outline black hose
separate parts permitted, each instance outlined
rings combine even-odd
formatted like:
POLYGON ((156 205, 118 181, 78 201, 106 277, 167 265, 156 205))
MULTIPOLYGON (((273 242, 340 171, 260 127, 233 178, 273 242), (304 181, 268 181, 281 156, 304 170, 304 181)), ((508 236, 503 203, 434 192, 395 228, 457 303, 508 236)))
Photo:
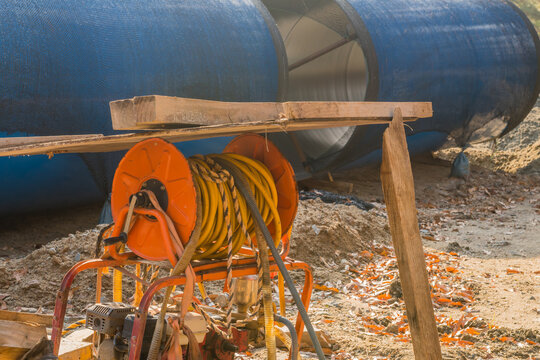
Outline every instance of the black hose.
POLYGON ((318 360, 324 360, 326 359, 311 322, 293 281, 288 272, 279 252, 274 244, 273 239, 259 211, 249 185, 240 171, 234 165, 227 161, 222 159, 215 160, 232 175, 238 188, 244 197, 256 222, 257 222, 263 234, 265 240, 280 271, 283 276, 305 325, 307 331, 318 356, 318 360))
POLYGON ((286 318, 278 315, 274 315, 275 321, 284 324, 289 330, 289 331, 291 338, 291 347, 292 359, 290 360, 297 360, 298 357, 299 345, 297 334, 294 325, 286 318))
POLYGON ((123 353, 127 353, 129 349, 129 347, 128 345, 122 337, 119 331, 113 338, 113 346, 116 351, 123 353))

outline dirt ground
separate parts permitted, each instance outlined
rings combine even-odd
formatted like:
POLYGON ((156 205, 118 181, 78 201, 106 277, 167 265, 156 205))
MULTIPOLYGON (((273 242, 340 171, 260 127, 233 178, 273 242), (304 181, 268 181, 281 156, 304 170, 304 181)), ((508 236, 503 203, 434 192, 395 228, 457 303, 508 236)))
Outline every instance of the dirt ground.
MULTIPOLYGON (((520 127, 498 142, 497 148, 480 145, 467 150, 472 164, 470 178, 466 181, 449 178, 451 157, 458 153, 459 149, 447 149, 429 157, 415 159, 413 166, 419 222, 424 243, 436 318, 445 359, 540 359, 540 165, 539 158, 540 112, 538 106, 520 127)), ((312 264, 316 285, 309 312, 315 325, 325 333, 331 344, 332 359, 413 359, 413 354, 389 231, 377 167, 333 175, 336 181, 352 184, 352 194, 375 205, 368 211, 346 205, 327 204, 317 199, 301 201, 293 230, 291 256, 312 264)), ((27 218, 20 222, 3 220, 0 226, 0 308, 51 313, 55 294, 64 273, 78 260, 92 257, 99 228, 94 227, 100 208, 94 207, 27 218)), ((80 277, 70 300, 69 316, 76 318, 93 301, 94 273, 80 277)), ((240 354, 239 358, 264 358, 264 349, 250 349, 249 353, 240 354)), ((303 350, 303 358, 314 358, 307 348, 303 350)), ((286 359, 287 352, 279 351, 279 359, 286 359)), ((302 277, 294 276, 300 286, 302 277)), ((111 284, 105 277, 105 287, 111 284)))
POLYGON ((11 258, 23 256, 34 250, 39 248, 44 245, 78 231, 82 231, 94 228, 98 222, 102 204, 97 204, 73 209, 66 209, 42 213, 29 214, 23 216, 17 215, 0 218, 0 257, 9 257, 11 258))
MULTIPOLYGON (((540 235, 540 177, 536 175, 518 175, 492 171, 473 166, 471 177, 467 182, 448 178, 450 170, 448 163, 437 160, 424 160, 413 163, 419 220, 426 253, 440 258, 442 272, 448 272, 446 268, 455 268, 458 275, 446 274, 455 278, 448 286, 458 289, 462 287, 471 291, 473 299, 463 310, 452 307, 442 306, 435 309, 442 341, 448 333, 448 324, 462 319, 479 322, 483 325, 465 326, 459 336, 449 337, 457 340, 443 342, 443 354, 446 359, 532 359, 540 357, 540 235), (468 332, 479 333, 472 337, 468 332)), ((385 300, 379 304, 370 302, 365 289, 345 290, 344 285, 366 277, 365 269, 388 261, 392 256, 380 256, 377 251, 371 250, 374 255, 370 262, 355 266, 355 272, 348 271, 349 281, 342 278, 345 265, 341 264, 332 268, 340 282, 326 283, 327 287, 336 287, 340 292, 315 291, 312 310, 315 322, 335 341, 334 358, 383 359, 414 359, 410 339, 384 334, 389 325, 399 324, 399 316, 405 315, 402 300, 390 304, 385 300)), ((353 194, 373 202, 378 208, 369 211, 384 217, 384 206, 376 169, 369 174, 360 172, 338 175, 335 179, 354 183, 353 194)), ((331 272, 328 267, 315 266, 315 278, 321 285, 331 272)), ((378 286, 376 291, 390 294, 390 286, 378 286)), ((386 241, 377 240, 383 244, 392 244, 387 230, 386 241)), ((297 246, 302 246, 304 240, 296 238, 297 246)), ((430 273, 430 280, 435 281, 435 273, 430 273)), ((316 259, 302 258, 312 264, 316 259)), ((349 252, 345 259, 352 260, 349 252)), ((389 272, 385 267, 380 273, 389 272)))

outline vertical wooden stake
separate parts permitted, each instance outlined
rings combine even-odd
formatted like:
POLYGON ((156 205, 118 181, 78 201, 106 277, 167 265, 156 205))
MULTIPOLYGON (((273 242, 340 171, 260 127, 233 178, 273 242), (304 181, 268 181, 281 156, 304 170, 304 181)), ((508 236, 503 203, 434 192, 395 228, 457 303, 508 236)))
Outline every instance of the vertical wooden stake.
POLYGON ((412 338, 413 347, 416 359, 442 359, 441 351, 432 303, 422 243, 418 225, 413 176, 403 124, 401 109, 396 107, 393 120, 383 135, 383 151, 381 171, 381 178, 392 237, 397 259, 402 289, 407 312, 407 316, 412 338))

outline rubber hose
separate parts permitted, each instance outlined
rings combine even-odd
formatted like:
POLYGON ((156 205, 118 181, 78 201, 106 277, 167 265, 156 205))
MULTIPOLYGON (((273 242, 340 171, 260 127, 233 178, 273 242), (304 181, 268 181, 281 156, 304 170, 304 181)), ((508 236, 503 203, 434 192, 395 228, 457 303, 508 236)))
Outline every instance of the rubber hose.
MULTIPOLYGON (((195 247, 191 252, 192 256, 182 258, 175 268, 172 275, 179 275, 178 271, 183 272, 191 259, 221 258, 227 255, 227 224, 224 218, 224 201, 226 201, 230 213, 234 208, 232 190, 219 174, 219 170, 212 166, 212 162, 222 158, 231 162, 246 176, 249 188, 254 190, 257 196, 257 205, 264 215, 263 223, 266 229, 266 224, 273 223, 275 230, 274 242, 279 243, 281 236, 281 225, 279 215, 277 211, 277 192, 271 173, 262 163, 244 156, 233 154, 218 154, 206 156, 195 156, 189 159, 197 193, 197 219, 199 234, 196 241, 190 240, 184 255, 189 253, 188 248, 195 247), (180 264, 184 258, 188 260, 187 264, 180 264)), ((275 345, 272 302, 271 293, 271 283, 268 264, 267 269, 268 276, 266 289, 268 294, 263 302, 263 309, 265 313, 267 337, 273 343, 268 343, 271 353, 273 349, 275 359, 275 345)), ((160 315, 155 328, 148 359, 155 360, 158 354, 162 335, 167 302, 172 292, 172 288, 168 288, 166 292, 160 315)), ((240 225, 235 216, 229 216, 230 225, 233 230, 233 255, 237 252, 245 242, 244 234, 238 229, 240 225)), ((256 225, 247 209, 245 200, 239 196, 239 208, 249 232, 256 231, 256 225)), ((268 254, 265 259, 268 263, 268 254)))
MULTIPOLYGON (((267 351, 267 359, 271 360, 275 360, 277 355, 274 324, 274 309, 271 289, 270 268, 268 254, 268 248, 262 244, 258 245, 263 273, 262 289, 263 293, 262 297, 265 329, 265 340, 267 351)), ((256 225, 256 231, 257 237, 262 236, 262 229, 256 225)))
MULTIPOLYGON (((199 188, 195 183, 195 187, 197 195, 197 209, 196 213, 197 217, 196 223, 184 252, 172 271, 170 276, 177 276, 184 272, 189 265, 197 247, 197 245, 201 231, 201 223, 202 215, 201 217, 202 207, 200 201, 200 193, 199 188)), ((162 305, 161 311, 155 326, 150 348, 148 353, 147 360, 153 360, 157 359, 160 348, 164 324, 164 318, 167 308, 168 300, 173 290, 173 286, 169 286, 166 290, 162 305)))
MULTIPOLYGON (((133 303, 133 306, 138 307, 142 298, 144 294, 143 289, 143 285, 141 282, 137 281, 135 284, 135 291, 133 303)), ((141 266, 140 264, 136 264, 136 273, 135 271, 136 276, 140 278, 141 276, 141 266)))
POLYGON ((285 301, 284 282, 283 275, 280 273, 278 273, 278 290, 279 294, 280 314, 282 316, 286 316, 285 301))
POLYGON ((263 233, 263 238, 265 239, 280 272, 282 273, 300 314, 304 322, 307 331, 318 356, 319 360, 326 360, 325 356, 309 317, 296 288, 274 243, 271 235, 258 211, 258 209, 249 186, 243 176, 234 165, 223 159, 219 159, 218 163, 230 172, 234 179, 239 190, 246 200, 247 204, 250 209, 255 220, 259 225, 263 233))
MULTIPOLYGON (((281 224, 277 207, 277 192, 274 181, 268 169, 262 163, 244 156, 233 154, 220 154, 222 155, 197 156, 190 159, 191 166, 196 180, 205 190, 201 192, 204 204, 208 204, 208 210, 213 216, 203 216, 204 236, 211 233, 215 236, 216 231, 205 231, 213 227, 222 229, 216 233, 224 234, 213 242, 211 237, 202 238, 198 246, 206 248, 202 256, 220 257, 227 253, 218 250, 223 247, 227 228, 225 225, 226 221, 220 219, 223 215, 223 209, 227 209, 230 215, 231 209, 238 209, 248 232, 255 232, 258 239, 263 237, 261 228, 253 219, 246 206, 245 199, 238 195, 230 174, 224 170, 215 160, 223 158, 235 164, 236 168, 244 174, 250 187, 257 195, 257 207, 265 225, 272 222, 276 230, 274 240, 279 243, 281 236, 281 224), (222 209, 215 206, 220 204, 220 199, 224 203, 222 209), (237 199, 237 208, 233 199, 237 199)), ((274 309, 273 304, 268 249, 263 241, 259 247, 262 275, 262 305, 267 353, 267 359, 275 360, 277 356, 274 321, 274 309)), ((230 226, 234 229, 233 242, 233 254, 240 249, 235 244, 242 246, 245 242, 244 233, 239 230, 241 225, 237 217, 228 215, 230 226)))
POLYGON ((278 326, 275 326, 275 332, 276 338, 282 341, 282 342, 288 350, 290 352, 292 348, 291 340, 289 336, 278 326))
POLYGON ((292 359, 290 360, 297 360, 298 357, 299 345, 297 334, 294 325, 287 318, 277 315, 274 316, 275 321, 284 324, 288 329, 290 334, 291 340, 291 347, 292 359))
POLYGON ((113 302, 121 303, 122 301, 122 274, 119 270, 113 269, 113 302))
MULTIPOLYGON (((123 301, 122 296, 123 298, 122 283, 122 273, 114 268, 113 271, 113 302, 121 303, 123 301)), ((126 235, 129 232, 132 221, 133 211, 136 205, 136 197, 132 197, 130 201, 129 208, 124 225, 123 231, 126 235)), ((125 248, 125 244, 120 244, 120 251, 123 251, 125 248)))
POLYGON ((274 241, 277 247, 281 239, 281 224, 277 207, 278 196, 275 184, 271 174, 267 167, 258 161, 247 157, 235 154, 214 154, 205 156, 197 155, 188 159, 190 165, 194 181, 200 188, 202 205, 202 230, 194 260, 223 258, 228 256, 227 242, 228 225, 232 230, 233 255, 237 253, 246 241, 244 234, 240 229, 241 225, 233 212, 235 208, 233 199, 236 198, 238 207, 242 220, 250 234, 254 234, 254 222, 243 198, 234 194, 236 190, 227 180, 228 176, 214 163, 219 159, 224 159, 234 164, 245 177, 255 196, 256 202, 266 225, 273 224, 274 234, 274 241), (229 223, 225 220, 224 210, 227 206, 229 210, 229 223))

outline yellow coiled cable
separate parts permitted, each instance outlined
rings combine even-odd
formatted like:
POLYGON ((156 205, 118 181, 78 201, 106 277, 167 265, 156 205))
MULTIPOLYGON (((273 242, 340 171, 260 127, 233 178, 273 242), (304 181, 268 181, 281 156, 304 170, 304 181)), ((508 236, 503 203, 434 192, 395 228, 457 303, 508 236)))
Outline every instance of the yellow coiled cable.
MULTIPOLYGON (((224 161, 233 166, 243 175, 254 197, 256 205, 266 226, 273 225, 273 237, 276 248, 280 243, 282 229, 277 207, 278 199, 276 187, 271 174, 267 167, 258 161, 236 154, 217 154, 206 156, 197 156, 190 159, 190 164, 194 178, 200 188, 201 200, 203 205, 202 226, 203 230, 201 234, 195 259, 214 259, 234 255, 247 241, 242 223, 251 239, 259 239, 260 243, 258 247, 261 261, 260 273, 262 277, 262 298, 267 356, 269 360, 276 360, 276 348, 273 304, 267 246, 262 236, 261 228, 257 227, 244 198, 238 194, 231 174, 219 165, 220 160, 224 161), (231 238, 232 252, 228 247, 231 238)), ((230 324, 228 315, 226 324, 230 324)), ((229 302, 228 313, 231 310, 229 302)), ((284 308, 284 303, 279 305, 284 308)))
MULTIPOLYGON (((275 342, 274 315, 269 274, 268 251, 264 240, 252 217, 245 200, 236 190, 232 176, 218 164, 219 160, 227 161, 240 171, 248 183, 262 218, 272 232, 275 246, 279 246, 282 230, 279 214, 277 209, 278 199, 276 187, 272 175, 266 166, 259 161, 237 154, 216 154, 205 156, 198 155, 189 159, 193 177, 200 190, 201 220, 201 232, 197 244, 197 249, 192 259, 220 259, 237 253, 244 244, 249 245, 241 224, 238 218, 238 213, 251 239, 256 239, 258 234, 262 247, 258 250, 264 253, 263 270, 265 280, 263 284, 263 310, 269 359, 276 359, 275 342), (232 251, 227 248, 231 237, 232 251)), ((113 298, 117 301, 121 301, 122 287, 122 274, 116 270, 114 275, 113 298)), ((284 301, 280 301, 280 307, 284 309, 284 301)), ((283 287, 280 287, 280 296, 283 292, 283 287)))
POLYGON ((228 233, 228 225, 232 231, 233 254, 236 254, 245 243, 246 239, 243 233, 240 229, 241 225, 235 215, 234 197, 236 199, 242 219, 250 235, 255 239, 255 229, 253 220, 243 197, 236 193, 236 189, 229 174, 214 161, 221 159, 233 164, 240 170, 247 180, 255 197, 258 207, 267 226, 273 225, 273 235, 276 246, 279 245, 282 229, 277 207, 278 198, 275 184, 271 174, 267 167, 259 161, 237 154, 216 154, 205 156, 195 156, 189 159, 194 179, 200 187, 202 207, 202 231, 194 259, 218 259, 227 257, 228 233), (226 218, 225 205, 229 210, 228 223, 226 218))

